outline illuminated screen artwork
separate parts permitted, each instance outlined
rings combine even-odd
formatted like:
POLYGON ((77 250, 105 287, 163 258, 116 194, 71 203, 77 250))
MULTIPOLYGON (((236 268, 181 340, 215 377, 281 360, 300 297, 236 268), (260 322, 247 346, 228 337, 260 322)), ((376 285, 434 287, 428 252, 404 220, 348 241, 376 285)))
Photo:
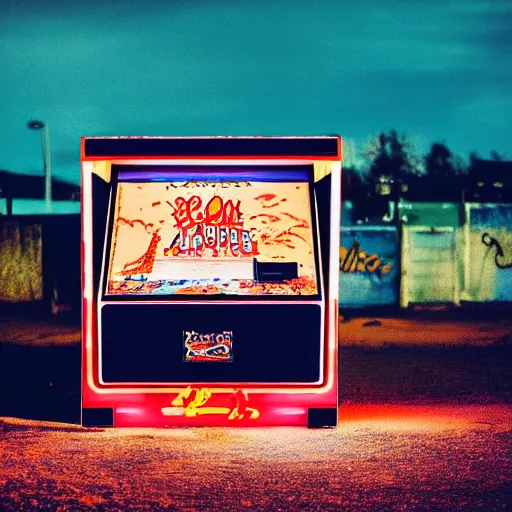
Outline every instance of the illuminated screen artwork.
POLYGON ((169 172, 147 171, 120 171, 115 198, 106 295, 224 295, 247 296, 253 295, 310 296, 318 294, 313 237, 310 191, 307 172, 275 170, 270 181, 266 174, 255 171, 214 173, 177 171, 169 172))
POLYGON ((203 334, 192 331, 184 331, 185 362, 231 362, 233 357, 232 347, 233 339, 233 333, 230 331, 224 331, 221 333, 213 333, 203 334))

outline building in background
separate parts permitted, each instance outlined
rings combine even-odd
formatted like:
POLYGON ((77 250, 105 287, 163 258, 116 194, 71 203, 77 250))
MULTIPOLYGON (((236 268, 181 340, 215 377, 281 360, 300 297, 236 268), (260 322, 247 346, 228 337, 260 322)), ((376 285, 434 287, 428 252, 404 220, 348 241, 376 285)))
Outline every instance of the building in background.
MULTIPOLYGON (((0 215, 37 215, 45 213, 45 176, 37 176, 15 173, 0 169, 0 215)), ((80 214, 80 186, 54 178, 52 182, 52 213, 67 214, 80 214)))
POLYGON ((492 160, 485 160, 473 158, 468 170, 467 183, 465 191, 465 201, 473 203, 491 203, 512 202, 512 161, 492 160))

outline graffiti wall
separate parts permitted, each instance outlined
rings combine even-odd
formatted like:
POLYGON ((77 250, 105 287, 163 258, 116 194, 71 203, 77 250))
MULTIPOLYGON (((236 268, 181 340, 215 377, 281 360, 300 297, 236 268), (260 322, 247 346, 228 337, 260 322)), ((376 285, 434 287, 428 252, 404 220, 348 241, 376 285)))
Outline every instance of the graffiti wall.
POLYGON ((398 234, 396 227, 355 227, 341 229, 341 244, 339 256, 340 264, 340 278, 339 305, 343 308, 384 305, 397 305, 399 300, 399 285, 400 275, 398 234))
POLYGON ((466 205, 466 212, 467 224, 465 232, 466 249, 465 254, 465 273, 466 287, 464 296, 465 300, 477 302, 498 301, 512 301, 512 204, 481 204, 471 203, 466 205))
POLYGON ((461 205, 454 203, 413 203, 403 201, 398 205, 402 224, 399 228, 374 225, 343 227, 341 232, 339 304, 341 308, 359 308, 380 305, 399 305, 404 308, 414 304, 459 304, 463 302, 512 302, 512 204, 469 203, 465 205, 465 216, 461 212, 461 205))
POLYGON ((0 302, 29 302, 42 300, 43 296, 42 267, 42 225, 20 220, 5 220, 0 223, 0 302))

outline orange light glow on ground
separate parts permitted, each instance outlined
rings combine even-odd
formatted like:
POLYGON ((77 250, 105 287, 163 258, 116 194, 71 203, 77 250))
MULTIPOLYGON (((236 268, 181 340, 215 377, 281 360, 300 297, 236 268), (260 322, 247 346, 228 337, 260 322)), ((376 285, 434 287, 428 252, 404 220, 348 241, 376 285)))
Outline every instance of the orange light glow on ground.
POLYGON ((511 510, 512 504, 510 489, 512 470, 512 417, 509 406, 387 406, 344 407, 340 409, 340 427, 336 430, 311 430, 289 427, 276 428, 108 429, 85 429, 70 425, 4 418, 0 420, 2 463, 0 471, 0 504, 3 510, 35 510, 50 506, 58 510, 95 509, 194 510, 320 510, 324 511, 389 510, 511 510))

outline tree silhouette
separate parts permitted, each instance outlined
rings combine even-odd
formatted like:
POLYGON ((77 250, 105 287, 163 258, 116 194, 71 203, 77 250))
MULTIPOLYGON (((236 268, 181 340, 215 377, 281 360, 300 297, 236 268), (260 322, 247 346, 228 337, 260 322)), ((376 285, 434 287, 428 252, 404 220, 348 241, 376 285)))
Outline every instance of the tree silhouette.
POLYGON ((423 167, 422 159, 418 157, 411 144, 404 135, 399 135, 396 130, 391 130, 389 134, 383 133, 371 139, 365 152, 365 157, 370 163, 368 178, 371 189, 371 195, 379 196, 387 200, 397 200, 405 183, 409 181, 411 177, 419 175, 423 167))
POLYGON ((377 137, 371 139, 364 156, 370 161, 370 176, 372 180, 379 181, 387 180, 398 184, 406 176, 417 172, 421 166, 420 160, 415 153, 410 143, 402 133, 401 137, 396 130, 391 130, 388 134, 382 133, 377 137))
POLYGON ((452 153, 444 143, 433 143, 429 152, 425 158, 427 176, 434 178, 445 178, 452 177, 457 173, 454 161, 454 156, 452 153))
POLYGON ((342 191, 344 199, 352 199, 364 197, 367 192, 368 185, 363 174, 354 167, 344 167, 342 175, 342 191))
POLYGON ((490 152, 491 160, 496 161, 503 161, 505 160, 505 156, 502 154, 495 150, 494 150, 490 152))

